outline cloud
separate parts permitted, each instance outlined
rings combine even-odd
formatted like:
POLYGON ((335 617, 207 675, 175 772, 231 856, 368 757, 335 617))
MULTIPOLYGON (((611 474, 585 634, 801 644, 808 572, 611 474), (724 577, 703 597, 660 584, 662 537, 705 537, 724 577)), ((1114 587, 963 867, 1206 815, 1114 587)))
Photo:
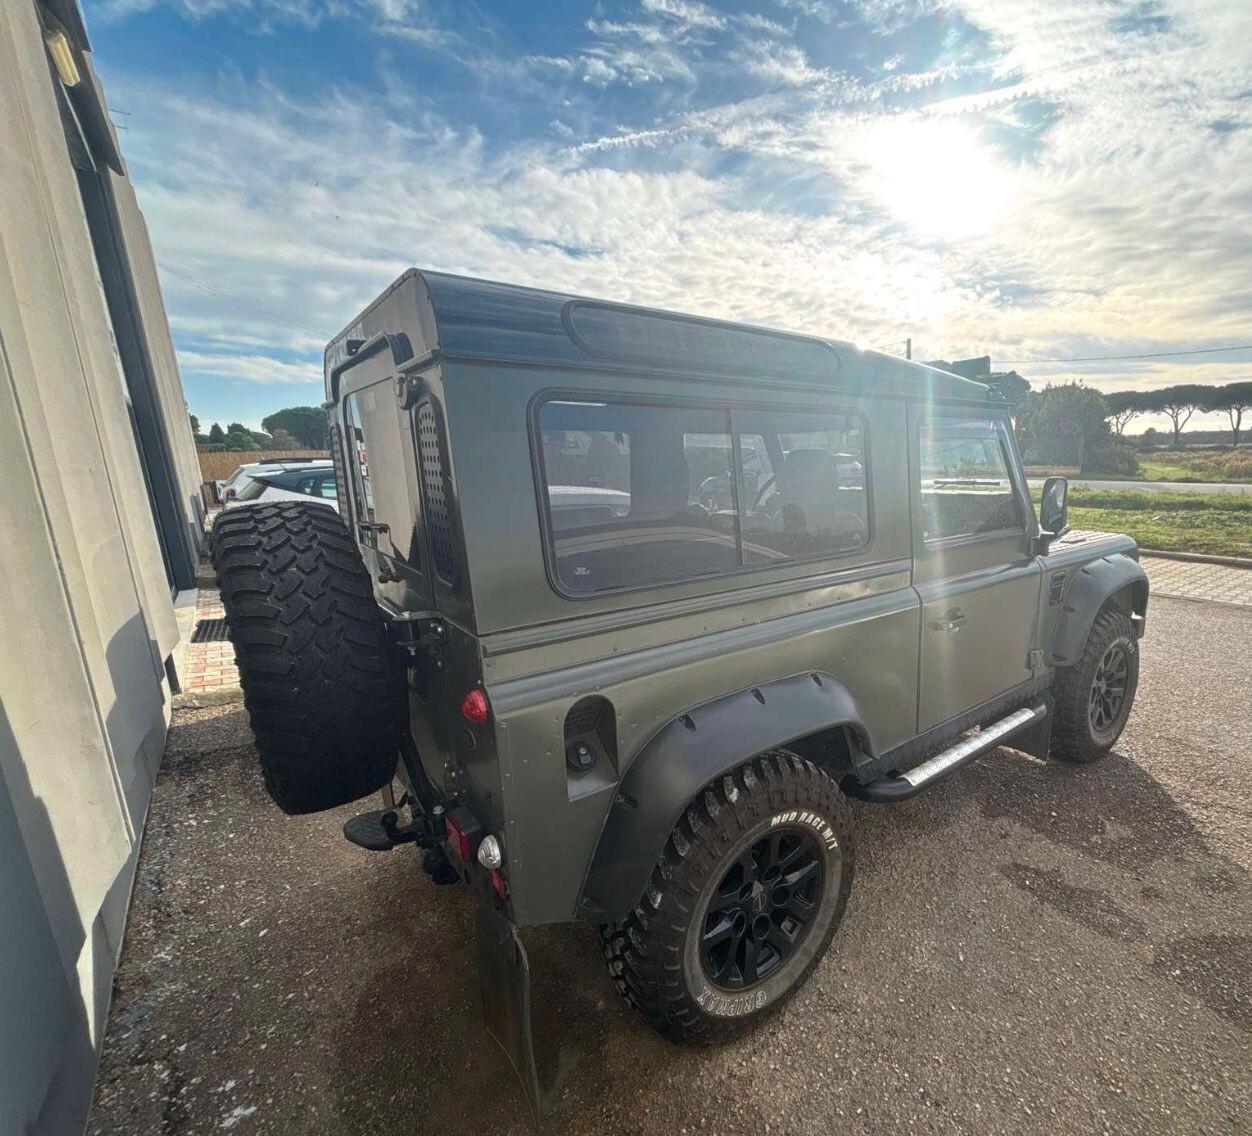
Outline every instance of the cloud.
MULTIPOLYGON (((333 334, 405 267, 414 264, 880 343, 912 336, 921 357, 1038 358, 1157 350, 1252 340, 1252 69, 1246 56, 1249 15, 1210 0, 1146 10, 1065 0, 968 0, 918 24, 933 36, 925 52, 902 4, 862 4, 863 30, 883 41, 878 65, 828 52, 798 29, 835 6, 786 3, 799 27, 680 0, 651 0, 591 20, 549 56, 474 47, 482 90, 535 108, 543 133, 481 131, 449 101, 406 94, 404 83, 373 90, 326 86, 314 97, 273 85, 186 78, 176 88, 133 76, 109 83, 114 98, 134 112, 124 141, 159 256, 228 292, 214 295, 176 277, 165 281, 182 359, 189 372, 227 382, 301 382, 318 373, 315 328, 333 334), (977 29, 976 49, 948 43, 941 29, 962 21, 977 29), (368 162, 327 162, 326 155, 354 153, 370 138, 368 162)), ((1037 365, 1027 377, 1104 376, 1111 387, 1247 377, 1244 361, 1183 359, 1121 366, 1037 365)), ((403 2, 368 5, 380 19, 421 21, 426 9, 403 2)))
POLYGON ((320 361, 305 363, 283 362, 263 354, 212 354, 184 349, 179 352, 180 365, 202 376, 224 380, 266 384, 319 383, 322 378, 320 361))
POLYGON ((693 28, 724 29, 727 23, 726 17, 718 13, 704 3, 699 3, 694 0, 642 0, 641 7, 644 11, 667 17, 684 27, 693 28))
POLYGON ((99 0, 91 6, 92 15, 106 22, 119 22, 162 8, 168 8, 189 21, 198 22, 216 18, 230 19, 258 34, 266 34, 281 26, 295 26, 311 30, 328 21, 355 21, 381 35, 402 38, 429 48, 444 48, 461 44, 461 37, 439 23, 427 10, 422 0, 99 0))

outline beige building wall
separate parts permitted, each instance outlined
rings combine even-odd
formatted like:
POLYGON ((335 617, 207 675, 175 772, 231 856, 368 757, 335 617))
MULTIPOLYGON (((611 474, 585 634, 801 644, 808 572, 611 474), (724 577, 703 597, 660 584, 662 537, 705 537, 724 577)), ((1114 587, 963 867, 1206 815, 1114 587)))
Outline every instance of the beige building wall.
POLYGON ((171 695, 166 662, 177 640, 170 583, 137 447, 135 418, 62 116, 67 105, 82 121, 113 206, 141 324, 157 415, 169 437, 163 476, 182 507, 183 557, 194 555, 198 538, 198 469, 147 233, 119 159, 108 168, 107 116, 88 105, 99 97, 76 11, 61 0, 42 8, 33 0, 0 0, 0 468, 2 535, 0 542, 0 1133, 72 1133, 82 1129, 147 805, 164 743, 171 695), (55 26, 65 29, 82 73, 80 83, 68 92, 50 66, 44 35, 55 26))

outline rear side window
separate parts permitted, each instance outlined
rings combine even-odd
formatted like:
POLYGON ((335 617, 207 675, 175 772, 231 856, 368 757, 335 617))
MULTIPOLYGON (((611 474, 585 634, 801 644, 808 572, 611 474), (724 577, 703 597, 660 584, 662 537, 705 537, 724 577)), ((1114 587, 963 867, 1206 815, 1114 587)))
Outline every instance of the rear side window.
POLYGON ((576 594, 591 594, 843 554, 869 543, 869 517, 865 483, 863 421, 857 416, 730 411, 726 409, 554 400, 539 407, 538 429, 551 558, 560 590, 576 594))
POLYGON ((263 479, 252 479, 243 489, 239 490, 235 498, 238 501, 247 501, 259 499, 265 490, 270 487, 271 482, 263 479))
POLYGON ((920 489, 923 535, 928 541, 1023 528, 1022 509, 1012 482, 1003 428, 993 420, 934 419, 923 424, 920 445, 920 489))
POLYGON ((337 495, 335 477, 333 472, 315 472, 293 478, 285 487, 300 494, 330 500, 336 499, 337 495))
POLYGON ((740 431, 740 474, 743 502, 744 563, 753 565, 819 558, 846 553, 863 547, 869 542, 869 513, 865 473, 865 443, 863 421, 857 416, 804 414, 744 413, 735 415, 740 431))
POLYGON ((544 485, 557 581, 567 592, 587 594, 714 574, 739 567, 735 515, 702 505, 705 481, 721 478, 728 486, 732 480, 729 414, 723 411, 610 403, 551 401, 540 407, 539 419, 544 485))

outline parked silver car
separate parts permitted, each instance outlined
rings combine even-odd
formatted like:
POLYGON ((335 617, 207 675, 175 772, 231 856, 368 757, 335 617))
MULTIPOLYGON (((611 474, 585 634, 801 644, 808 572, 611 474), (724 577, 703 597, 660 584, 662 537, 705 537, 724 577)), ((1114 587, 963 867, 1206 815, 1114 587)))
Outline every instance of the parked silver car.
POLYGON ((336 476, 332 463, 326 460, 295 468, 260 471, 250 476, 247 485, 224 501, 223 509, 231 509, 255 504, 279 501, 308 501, 327 506, 338 512, 336 476))
POLYGON ((224 504, 238 495, 257 477, 280 473, 286 470, 308 468, 313 466, 326 467, 330 465, 329 459, 309 457, 275 459, 270 461, 249 463, 238 466, 228 478, 214 481, 218 501, 224 504))

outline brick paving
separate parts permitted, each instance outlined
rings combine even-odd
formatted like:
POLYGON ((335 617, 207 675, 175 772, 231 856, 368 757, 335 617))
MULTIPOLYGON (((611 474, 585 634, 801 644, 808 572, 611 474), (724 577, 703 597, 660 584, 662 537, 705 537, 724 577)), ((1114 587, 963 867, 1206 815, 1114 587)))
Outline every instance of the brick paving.
MULTIPOLYGON (((239 683, 233 647, 229 641, 188 644, 182 688, 187 693, 237 687, 239 683)), ((225 613, 217 590, 202 587, 198 596, 195 617, 196 621, 223 618, 225 613)))
POLYGON ((1140 561, 1148 575, 1152 594, 1197 600, 1203 600, 1248 606, 1252 606, 1252 569, 1144 556, 1140 561))

